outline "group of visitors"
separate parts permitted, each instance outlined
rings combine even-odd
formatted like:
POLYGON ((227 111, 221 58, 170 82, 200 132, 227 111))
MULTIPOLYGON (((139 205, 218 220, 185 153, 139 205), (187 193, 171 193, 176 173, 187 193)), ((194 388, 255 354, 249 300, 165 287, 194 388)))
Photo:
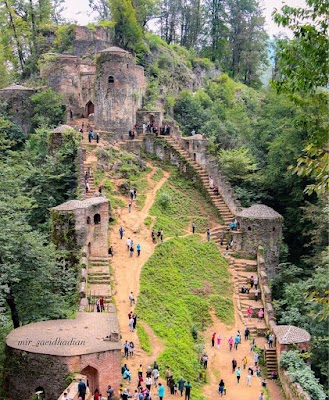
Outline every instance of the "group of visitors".
POLYGON ((153 229, 152 228, 151 234, 151 238, 153 243, 155 244, 159 242, 163 242, 164 232, 162 229, 158 229, 158 231, 156 231, 153 229))
POLYGON ((96 310, 97 312, 101 312, 105 311, 105 300, 103 296, 101 296, 96 302, 96 310))
POLYGON ((130 331, 130 332, 134 332, 135 328, 136 330, 137 320, 137 314, 132 311, 131 310, 128 314, 128 320, 129 320, 128 324, 130 331))
POLYGON ((88 142, 90 143, 93 141, 91 140, 96 140, 96 143, 99 143, 100 137, 99 133, 94 133, 92 129, 90 129, 88 133, 88 142))
MULTIPOLYGON (((131 239, 128 237, 126 241, 126 246, 128 253, 129 251, 129 256, 132 258, 134 254, 135 250, 135 245, 133 239, 131 239)), ((141 253, 141 245, 138 243, 136 246, 136 251, 137 257, 139 257, 141 253)))

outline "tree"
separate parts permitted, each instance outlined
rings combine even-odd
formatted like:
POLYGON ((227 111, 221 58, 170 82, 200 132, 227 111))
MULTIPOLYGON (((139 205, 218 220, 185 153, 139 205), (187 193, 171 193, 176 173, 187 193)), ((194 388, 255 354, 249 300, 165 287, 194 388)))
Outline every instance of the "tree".
POLYGON ((30 98, 33 104, 34 111, 34 115, 32 119, 34 128, 42 126, 51 127, 55 127, 65 122, 66 116, 66 110, 63 95, 54 91, 51 89, 46 89, 48 90, 43 90, 37 93, 30 98))
POLYGON ((134 50, 141 46, 142 36, 142 29, 139 25, 137 21, 136 15, 136 11, 133 6, 131 0, 110 0, 110 5, 113 22, 115 23, 115 44, 125 49, 134 50))

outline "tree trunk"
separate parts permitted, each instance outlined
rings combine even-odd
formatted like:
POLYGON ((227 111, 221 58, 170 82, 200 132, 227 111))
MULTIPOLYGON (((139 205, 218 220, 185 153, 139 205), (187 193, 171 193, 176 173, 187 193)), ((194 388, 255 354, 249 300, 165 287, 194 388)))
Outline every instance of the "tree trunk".
POLYGON ((10 289, 10 293, 7 295, 6 300, 8 305, 10 309, 11 314, 11 318, 13 323, 14 328, 18 328, 20 325, 19 317, 15 301, 14 297, 11 290, 10 289))

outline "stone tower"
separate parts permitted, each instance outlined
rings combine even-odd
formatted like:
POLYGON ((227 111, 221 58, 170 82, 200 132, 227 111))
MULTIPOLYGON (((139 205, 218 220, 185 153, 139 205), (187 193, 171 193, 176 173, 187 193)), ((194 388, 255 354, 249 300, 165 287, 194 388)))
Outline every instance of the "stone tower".
POLYGON ((245 257, 256 257, 258 247, 263 245, 264 251, 265 265, 267 274, 271 279, 275 274, 279 261, 280 246, 282 235, 282 229, 283 217, 273 209, 265 205, 260 204, 256 204, 236 214, 236 218, 240 226, 240 230, 233 236, 236 243, 236 251, 245 257))
POLYGON ((111 47, 100 52, 97 58, 96 65, 95 92, 95 121, 96 129, 109 133, 108 139, 114 138, 115 139, 132 129, 136 122, 136 111, 141 105, 145 88, 144 71, 142 67, 136 65, 131 54, 123 49, 116 47, 111 47))

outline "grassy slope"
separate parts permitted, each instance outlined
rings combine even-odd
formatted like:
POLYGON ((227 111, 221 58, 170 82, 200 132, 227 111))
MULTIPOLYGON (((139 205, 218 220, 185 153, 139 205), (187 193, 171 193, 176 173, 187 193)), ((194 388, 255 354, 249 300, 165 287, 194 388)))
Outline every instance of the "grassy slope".
POLYGON ((202 348, 202 339, 193 340, 192 329, 202 330, 211 324, 211 317, 209 311, 216 303, 222 304, 222 311, 225 315, 225 321, 232 321, 234 312, 232 298, 232 284, 230 283, 226 260, 222 258, 215 244, 211 242, 201 242, 200 236, 196 235, 188 237, 172 239, 157 246, 155 252, 144 266, 141 275, 141 291, 138 299, 137 312, 142 319, 152 328, 156 335, 164 341, 165 349, 158 359, 162 374, 166 365, 170 366, 176 379, 182 375, 193 382, 193 396, 195 400, 203 398, 200 391, 200 386, 196 382, 200 365, 198 361, 198 349, 202 348))
POLYGON ((197 227, 196 232, 205 234, 207 228, 211 226, 211 222, 218 220, 216 211, 204 198, 200 192, 195 188, 192 182, 180 176, 174 168, 171 176, 168 180, 157 193, 155 201, 150 210, 150 215, 156 216, 155 229, 163 229, 166 237, 177 236, 185 234, 187 230, 191 231, 191 226, 193 220, 197 227), (164 193, 170 195, 171 201, 167 207, 161 206, 161 197, 164 193))

